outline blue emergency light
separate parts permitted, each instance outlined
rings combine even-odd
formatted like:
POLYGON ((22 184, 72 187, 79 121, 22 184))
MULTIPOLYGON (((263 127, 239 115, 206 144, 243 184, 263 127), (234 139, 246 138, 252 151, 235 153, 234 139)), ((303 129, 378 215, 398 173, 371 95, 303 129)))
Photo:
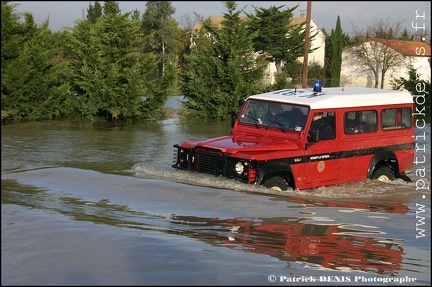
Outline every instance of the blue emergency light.
POLYGON ((314 82, 313 91, 316 92, 321 92, 322 90, 322 81, 320 80, 315 80, 314 82))

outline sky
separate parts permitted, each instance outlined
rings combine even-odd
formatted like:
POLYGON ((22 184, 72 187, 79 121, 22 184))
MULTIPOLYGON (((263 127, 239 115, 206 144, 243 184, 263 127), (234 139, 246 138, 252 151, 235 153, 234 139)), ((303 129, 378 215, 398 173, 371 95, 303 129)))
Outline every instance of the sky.
MULTIPOLYGON (((320 28, 324 28, 328 32, 335 28, 338 15, 340 18, 343 32, 353 36, 355 31, 365 31, 368 26, 372 26, 377 20, 403 23, 410 34, 414 34, 418 31, 426 30, 430 38, 431 24, 431 1, 311 1, 311 18, 320 28)), ((58 31, 65 27, 74 27, 76 20, 83 19, 83 15, 85 15, 90 3, 95 1, 12 1, 11 4, 19 4, 14 10, 19 13, 24 12, 30 12, 38 25, 48 19, 50 30, 58 31)), ((173 17, 182 25, 182 18, 187 15, 191 20, 195 19, 194 12, 205 18, 212 16, 222 16, 227 10, 223 1, 170 1, 176 11, 173 17)), ((285 6, 281 9, 292 8, 299 5, 294 11, 294 17, 299 17, 302 12, 306 13, 308 1, 236 1, 238 10, 245 8, 246 13, 254 13, 254 7, 263 8, 285 6)), ((137 9, 143 15, 146 1, 117 1, 122 14, 137 9)), ((104 1, 99 1, 102 5, 104 1)))

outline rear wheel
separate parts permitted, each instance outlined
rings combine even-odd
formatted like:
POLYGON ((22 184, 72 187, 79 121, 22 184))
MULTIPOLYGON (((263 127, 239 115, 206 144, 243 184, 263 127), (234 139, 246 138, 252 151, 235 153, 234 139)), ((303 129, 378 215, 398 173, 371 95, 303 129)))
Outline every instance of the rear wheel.
POLYGON ((395 179, 395 175, 393 170, 390 167, 386 166, 381 166, 375 171, 372 177, 372 179, 376 179, 380 181, 392 181, 395 179))
POLYGON ((288 183, 285 179, 280 176, 274 176, 265 181, 263 185, 264 187, 277 191, 285 191, 290 189, 290 187, 288 183))

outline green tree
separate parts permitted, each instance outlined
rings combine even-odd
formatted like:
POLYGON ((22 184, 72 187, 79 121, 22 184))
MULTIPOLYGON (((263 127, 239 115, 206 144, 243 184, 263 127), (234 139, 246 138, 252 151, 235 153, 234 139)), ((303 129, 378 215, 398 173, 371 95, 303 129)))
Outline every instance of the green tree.
POLYGON ((331 51, 330 66, 331 86, 336 87, 340 86, 340 79, 342 60, 343 38, 343 33, 339 15, 336 22, 336 27, 334 31, 332 29, 331 40, 331 51))
POLYGON ((121 11, 117 2, 113 1, 105 1, 103 6, 102 8, 104 15, 119 15, 121 11))
POLYGON ((403 31, 402 35, 398 38, 401 40, 413 40, 413 37, 412 36, 410 37, 406 28, 403 31))
POLYGON ((159 109, 164 101, 159 98, 157 93, 157 82, 147 79, 157 65, 155 56, 151 53, 142 53, 142 48, 145 44, 146 39, 140 32, 140 22, 130 20, 129 13, 122 15, 115 5, 105 3, 104 9, 105 14, 93 24, 87 21, 80 21, 73 30, 73 37, 69 46, 71 78, 72 85, 69 103, 74 107, 74 111, 78 116, 91 120, 102 117, 108 120, 125 121, 139 120, 151 117, 159 109))
POLYGON ((340 86, 340 79, 342 60, 342 54, 343 48, 351 44, 350 36, 342 31, 340 18, 338 15, 336 23, 336 28, 331 30, 330 36, 324 31, 326 36, 324 68, 325 72, 326 86, 340 86))
POLYGON ((302 84, 302 75, 303 71, 302 70, 303 64, 299 61, 293 61, 295 62, 284 64, 283 70, 287 77, 291 79, 289 87, 296 87, 302 84))
POLYGON ((181 83, 182 91, 186 98, 185 107, 190 114, 219 120, 225 120, 232 116, 237 115, 243 102, 246 97, 255 93, 259 90, 265 67, 264 58, 255 56, 253 45, 253 36, 247 28, 247 21, 242 21, 239 15, 241 11, 236 11, 236 2, 225 2, 228 12, 224 14, 224 19, 220 28, 213 26, 209 19, 203 22, 203 27, 194 34, 191 54, 185 56, 185 70, 181 76, 181 83))
POLYGON ((422 96, 422 100, 414 101, 417 111, 424 111, 429 123, 431 118, 431 85, 430 81, 420 80, 421 76, 414 67, 410 64, 408 67, 408 79, 401 77, 398 79, 393 79, 391 82, 392 88, 395 90, 406 90, 410 92, 414 96, 422 96))
MULTIPOLYGON (((2 80, 3 78, 3 73, 5 68, 9 65, 11 60, 15 59, 18 55, 19 51, 18 47, 22 45, 24 29, 23 25, 19 23, 20 15, 15 10, 18 4, 10 4, 6 1, 1 1, 1 64, 2 80)), ((3 89, 3 83, 2 85, 2 91, 3 89)))
POLYGON ((90 1, 89 6, 89 7, 87 10, 87 14, 86 19, 92 23, 96 23, 96 21, 97 19, 102 17, 103 13, 101 3, 100 5, 99 1, 95 1, 94 5, 92 5, 90 1))
POLYGON ((325 77, 325 71, 323 67, 317 62, 311 62, 313 63, 309 63, 308 70, 308 85, 312 87, 315 80, 324 79, 325 77))
POLYGON ((150 35, 151 39, 147 51, 155 52, 159 60, 158 69, 158 77, 163 77, 165 72, 166 64, 175 64, 176 39, 175 36, 178 25, 172 17, 175 12, 175 8, 173 8, 170 1, 146 1, 146 9, 142 17, 142 28, 145 34, 150 35))
MULTIPOLYGON (((325 75, 324 80, 325 78, 324 85, 327 86, 331 86, 331 80, 330 63, 332 54, 331 43, 331 34, 328 34, 328 33, 323 27, 322 32, 324 33, 325 37, 325 43, 324 62, 324 71, 325 75)), ((331 33, 334 33, 334 31, 332 28, 331 33)))
POLYGON ((134 9, 131 13, 130 15, 130 19, 133 21, 140 21, 141 17, 140 15, 140 11, 138 9, 134 9))
POLYGON ((68 89, 68 85, 62 73, 61 56, 61 38, 64 34, 51 32, 48 27, 49 23, 45 21, 41 27, 37 27, 31 14, 25 13, 25 20, 24 24, 18 24, 19 14, 14 15, 13 8, 11 11, 2 1, 2 33, 2 42, 4 37, 9 39, 4 48, 2 44, 2 56, 5 60, 2 64, 2 122, 34 121, 64 118, 64 95, 68 89), (3 14, 3 7, 8 11, 8 15, 3 14))
MULTIPOLYGON (((255 15, 251 14, 246 14, 250 20, 249 28, 256 36, 254 39, 254 49, 259 53, 266 54, 268 60, 275 63, 278 76, 282 73, 282 62, 291 63, 304 54, 304 45, 305 33, 304 29, 306 22, 296 24, 292 24, 293 12, 298 6, 281 11, 284 6, 272 6, 269 8, 255 8, 255 15)), ((311 34, 311 39, 316 36, 311 34)))

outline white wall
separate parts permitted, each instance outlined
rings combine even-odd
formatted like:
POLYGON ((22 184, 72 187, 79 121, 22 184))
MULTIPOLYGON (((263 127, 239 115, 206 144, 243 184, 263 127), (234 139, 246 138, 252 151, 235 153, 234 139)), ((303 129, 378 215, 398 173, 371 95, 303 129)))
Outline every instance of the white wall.
MULTIPOLYGON (((350 49, 346 49, 343 53, 342 58, 341 81, 341 86, 351 86, 370 87, 374 87, 375 82, 373 72, 355 64, 350 57, 353 57, 350 49)), ((409 78, 408 64, 412 64, 413 66, 421 76, 420 77, 421 80, 431 81, 431 68, 427 57, 411 57, 404 57, 406 64, 400 67, 389 69, 386 73, 385 78, 384 89, 392 89, 391 80, 403 77, 407 79, 409 78)))
MULTIPOLYGON (((308 63, 310 64, 315 62, 322 66, 323 67, 324 66, 325 48, 325 36, 323 32, 321 31, 313 20, 312 19, 310 23, 311 27, 311 35, 318 33, 312 41, 311 44, 311 48, 318 48, 318 49, 308 54, 308 63)), ((298 60, 302 63, 303 63, 304 57, 299 57, 298 60)))

